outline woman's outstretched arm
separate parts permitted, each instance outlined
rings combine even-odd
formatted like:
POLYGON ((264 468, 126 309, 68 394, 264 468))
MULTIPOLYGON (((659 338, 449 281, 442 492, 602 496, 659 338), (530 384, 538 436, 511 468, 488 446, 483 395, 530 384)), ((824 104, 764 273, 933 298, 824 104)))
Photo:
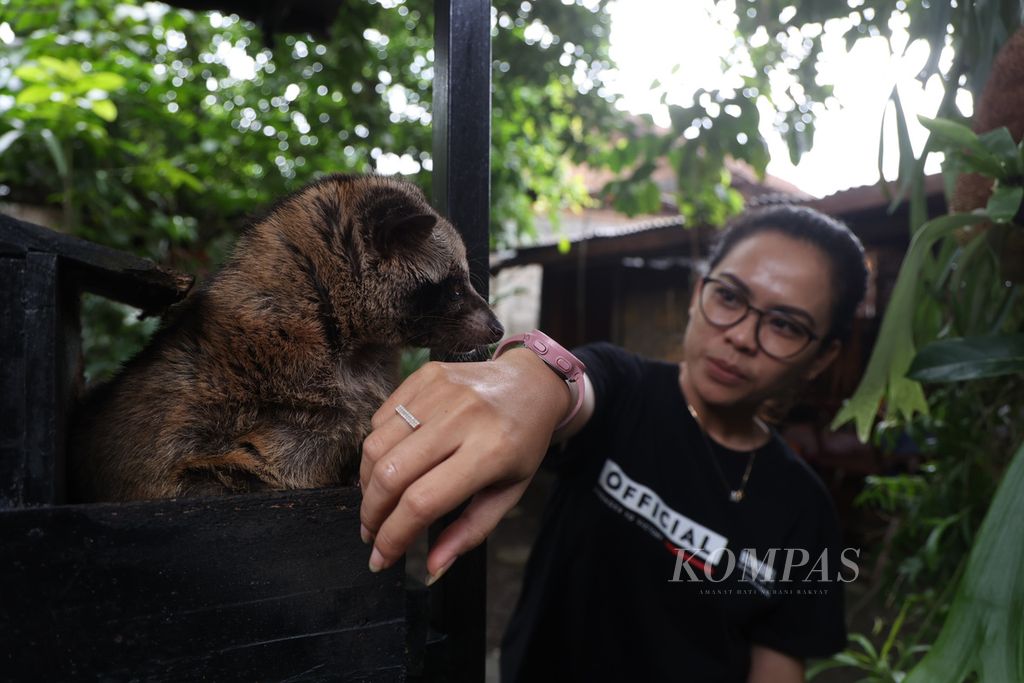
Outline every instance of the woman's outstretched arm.
MULTIPOLYGON (((403 382, 372 417, 373 430, 364 441, 360 475, 363 497, 361 513, 364 540, 374 544, 369 566, 375 571, 393 564, 425 528, 466 500, 472 499, 460 516, 446 528, 429 553, 426 567, 435 581, 457 557, 481 543, 522 496, 552 441, 552 433, 575 402, 566 383, 528 349, 511 349, 496 360, 479 363, 429 363, 403 382), (400 403, 422 423, 415 431, 395 412, 400 403)), ((556 440, 567 438, 581 429, 595 411, 592 385, 587 381, 584 404, 571 423, 557 433, 556 440)))

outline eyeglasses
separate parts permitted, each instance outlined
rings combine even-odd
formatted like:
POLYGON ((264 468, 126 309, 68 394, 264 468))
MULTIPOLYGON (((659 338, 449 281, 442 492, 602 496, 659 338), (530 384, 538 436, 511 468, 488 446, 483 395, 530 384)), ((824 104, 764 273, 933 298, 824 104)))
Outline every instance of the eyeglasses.
POLYGON ((785 360, 797 355, 818 338, 808 327, 781 311, 759 309, 751 305, 741 290, 713 277, 704 277, 701 284, 700 309, 706 321, 713 326, 722 329, 733 327, 743 321, 752 310, 758 315, 755 336, 758 347, 769 356, 779 360, 785 360))

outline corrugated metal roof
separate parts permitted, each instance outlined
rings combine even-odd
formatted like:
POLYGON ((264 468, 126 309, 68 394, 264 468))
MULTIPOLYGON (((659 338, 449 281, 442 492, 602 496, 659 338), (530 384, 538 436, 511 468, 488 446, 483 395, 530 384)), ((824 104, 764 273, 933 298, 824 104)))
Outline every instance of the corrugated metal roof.
MULTIPOLYGON (((652 215, 632 217, 605 209, 586 211, 564 217, 560 229, 556 230, 548 221, 541 221, 539 227, 540 237, 533 243, 492 253, 491 258, 491 270, 495 271, 507 266, 531 262, 551 261, 565 256, 554 253, 562 239, 567 239, 570 244, 607 240, 622 239, 634 244, 631 236, 641 237, 645 233, 652 233, 646 243, 659 239, 684 242, 688 239, 687 232, 674 233, 667 229, 687 227, 681 215, 652 215), (666 231, 657 236, 656 231, 666 231)), ((861 212, 884 210, 892 200, 878 184, 842 190, 822 198, 815 198, 803 193, 799 195, 787 192, 765 192, 748 198, 748 206, 761 206, 783 203, 807 205, 831 215, 844 216, 861 212)), ((925 190, 929 197, 941 195, 944 183, 940 174, 925 178, 925 190)), ((711 229, 706 226, 699 226, 704 230, 711 229)))

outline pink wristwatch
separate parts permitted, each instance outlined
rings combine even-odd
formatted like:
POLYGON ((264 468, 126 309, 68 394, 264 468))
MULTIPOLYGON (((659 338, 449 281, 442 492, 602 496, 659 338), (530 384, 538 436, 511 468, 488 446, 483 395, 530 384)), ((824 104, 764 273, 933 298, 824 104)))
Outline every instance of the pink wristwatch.
POLYGON ((511 345, 520 344, 533 352, 560 377, 567 382, 575 385, 577 392, 576 402, 570 413, 556 426, 556 431, 569 424, 579 411, 584 401, 585 385, 584 379, 585 365, 575 356, 547 335, 539 330, 529 332, 512 336, 502 341, 493 353, 492 360, 496 359, 511 345))

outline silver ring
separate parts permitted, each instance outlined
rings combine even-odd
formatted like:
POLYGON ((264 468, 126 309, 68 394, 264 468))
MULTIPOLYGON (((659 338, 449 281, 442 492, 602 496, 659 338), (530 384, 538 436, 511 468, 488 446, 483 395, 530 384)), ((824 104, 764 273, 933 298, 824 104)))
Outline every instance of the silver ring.
POLYGON ((396 406, 395 411, 409 426, 412 430, 416 430, 421 425, 420 421, 411 414, 411 412, 402 405, 400 404, 396 406))

